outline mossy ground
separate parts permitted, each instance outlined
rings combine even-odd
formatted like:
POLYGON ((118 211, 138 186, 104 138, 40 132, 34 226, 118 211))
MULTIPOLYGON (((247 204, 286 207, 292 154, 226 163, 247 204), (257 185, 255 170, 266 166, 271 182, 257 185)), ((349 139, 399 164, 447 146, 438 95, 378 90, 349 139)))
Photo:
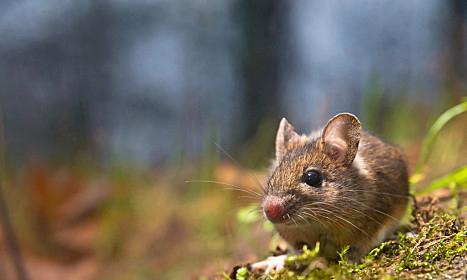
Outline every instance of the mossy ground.
POLYGON ((372 251, 357 264, 349 263, 345 257, 345 249, 341 254, 341 260, 337 263, 324 265, 317 255, 319 248, 310 249, 304 248, 302 255, 290 256, 286 262, 286 269, 278 271, 268 275, 260 273, 251 273, 246 266, 237 268, 229 275, 224 275, 225 279, 269 279, 274 280, 278 279, 293 280, 298 279, 302 280, 315 279, 464 279, 467 275, 467 226, 461 212, 463 208, 456 210, 448 210, 439 208, 437 202, 430 199, 425 201, 423 205, 416 203, 412 212, 412 222, 405 228, 405 232, 399 232, 395 239, 386 241, 372 251))

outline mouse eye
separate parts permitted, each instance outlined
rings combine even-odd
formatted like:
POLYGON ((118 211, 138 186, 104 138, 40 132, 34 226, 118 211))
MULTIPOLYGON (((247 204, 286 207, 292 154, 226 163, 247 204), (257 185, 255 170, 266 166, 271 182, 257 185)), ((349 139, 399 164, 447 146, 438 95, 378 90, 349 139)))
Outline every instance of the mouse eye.
POLYGON ((319 187, 321 183, 322 179, 321 175, 318 171, 314 170, 308 170, 304 172, 301 178, 301 182, 305 183, 310 186, 317 187, 319 187))

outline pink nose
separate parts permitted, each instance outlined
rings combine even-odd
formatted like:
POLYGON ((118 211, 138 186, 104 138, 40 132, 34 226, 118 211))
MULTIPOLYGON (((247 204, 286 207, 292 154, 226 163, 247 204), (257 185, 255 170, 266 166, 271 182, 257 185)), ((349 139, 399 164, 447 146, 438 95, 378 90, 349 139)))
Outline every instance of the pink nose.
POLYGON ((271 196, 272 197, 266 197, 266 198, 263 203, 263 210, 267 218, 272 222, 277 222, 281 221, 284 214, 284 208, 279 200, 279 198, 271 196))

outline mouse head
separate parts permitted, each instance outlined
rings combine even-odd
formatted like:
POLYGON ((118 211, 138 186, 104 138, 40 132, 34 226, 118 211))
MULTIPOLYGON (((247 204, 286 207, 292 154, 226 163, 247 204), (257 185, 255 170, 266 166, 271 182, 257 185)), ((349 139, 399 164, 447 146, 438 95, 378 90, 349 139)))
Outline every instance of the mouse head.
POLYGON ((308 222, 307 214, 313 215, 314 208, 316 216, 320 216, 317 211, 335 206, 342 202, 340 198, 346 190, 357 184, 358 171, 351 167, 357 153, 360 139, 361 126, 359 121, 354 115, 347 113, 341 113, 329 120, 319 136, 309 135, 299 135, 294 128, 285 118, 281 120, 276 138, 276 165, 268 181, 262 204, 264 215, 274 223, 293 223, 308 222))

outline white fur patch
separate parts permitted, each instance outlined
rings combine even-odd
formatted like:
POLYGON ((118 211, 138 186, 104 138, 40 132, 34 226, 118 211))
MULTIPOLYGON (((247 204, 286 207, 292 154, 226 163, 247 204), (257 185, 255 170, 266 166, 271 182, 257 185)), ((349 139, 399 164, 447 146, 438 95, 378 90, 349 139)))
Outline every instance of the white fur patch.
POLYGON ((358 170, 359 174, 367 178, 371 176, 367 165, 364 159, 357 153, 352 163, 352 166, 358 170))
POLYGON ((268 274, 275 270, 277 271, 283 269, 287 255, 280 255, 278 256, 273 256, 269 257, 265 260, 258 262, 252 264, 251 267, 253 271, 261 271, 261 270, 265 271, 265 274, 268 274))

